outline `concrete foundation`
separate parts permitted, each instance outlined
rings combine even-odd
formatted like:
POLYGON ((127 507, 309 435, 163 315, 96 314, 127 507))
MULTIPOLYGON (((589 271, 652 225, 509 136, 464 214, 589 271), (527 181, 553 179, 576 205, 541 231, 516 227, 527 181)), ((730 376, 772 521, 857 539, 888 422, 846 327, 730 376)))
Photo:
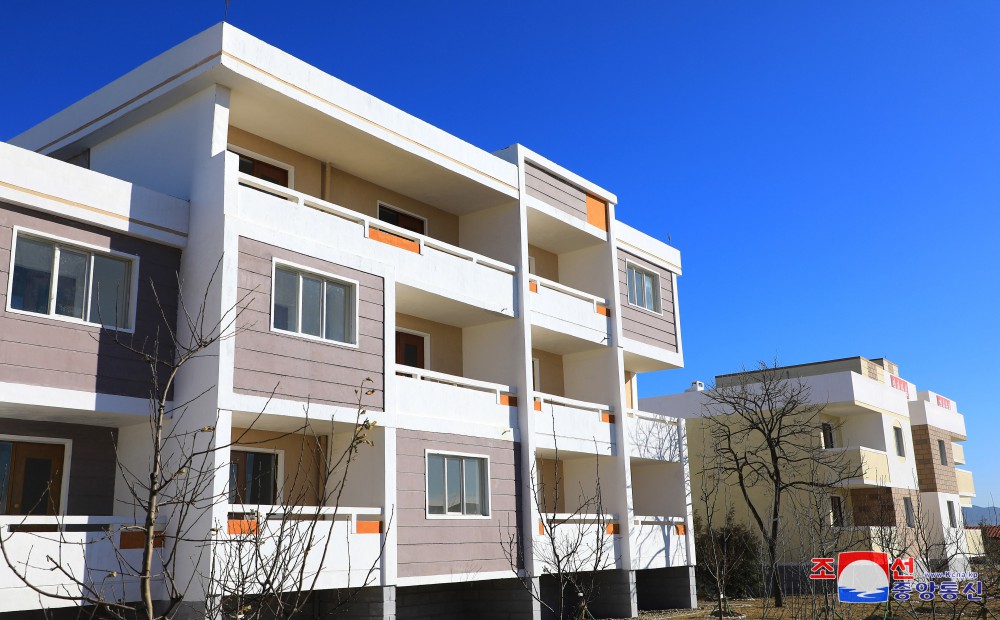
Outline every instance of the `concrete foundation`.
POLYGON ((635 571, 638 609, 643 610, 656 610, 680 608, 697 608, 697 600, 694 567, 684 566, 670 568, 641 570, 635 571))
MULTIPOLYGON (((636 587, 634 571, 608 570, 597 573, 593 600, 589 604, 590 612, 597 618, 630 618, 637 615, 637 608, 635 602, 636 587)), ((554 576, 544 575, 540 578, 543 601, 554 609, 558 607, 558 581, 554 576)), ((557 620, 556 616, 543 606, 542 615, 543 620, 557 620)), ((574 603, 570 594, 566 594, 565 604, 569 609, 574 603)), ((580 579, 590 579, 588 574, 580 579)))
POLYGON ((532 597, 516 578, 421 586, 401 587, 397 589, 396 620, 421 620, 426 619, 455 620, 475 619, 492 620, 518 620, 532 617, 532 597))

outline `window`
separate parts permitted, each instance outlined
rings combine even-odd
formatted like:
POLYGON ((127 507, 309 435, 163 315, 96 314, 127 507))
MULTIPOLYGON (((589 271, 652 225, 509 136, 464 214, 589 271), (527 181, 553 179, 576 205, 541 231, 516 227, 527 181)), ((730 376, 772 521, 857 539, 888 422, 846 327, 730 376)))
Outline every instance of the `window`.
POLYGON ((290 187, 289 180, 289 170, 285 168, 269 163, 242 153, 237 153, 239 160, 239 172, 285 187, 290 187))
POLYGON ((59 515, 61 496, 65 445, 19 441, 0 441, 0 514, 11 515, 59 515))
POLYGON ((939 457, 941 465, 948 465, 947 453, 945 443, 943 440, 938 440, 939 457))
POLYGON ((835 447, 833 428, 830 423, 821 423, 823 447, 826 449, 831 449, 835 447))
POLYGON ((894 435, 897 455, 904 458, 906 454, 905 451, 903 432, 901 427, 896 426, 894 429, 894 435))
POLYGON ((482 516, 489 516, 488 495, 488 463, 487 458, 447 454, 427 453, 427 511, 429 515, 482 516))
POLYGON ((954 528, 958 527, 954 502, 952 501, 947 501, 947 506, 949 522, 950 527, 954 528))
POLYGON ((382 221, 419 234, 426 234, 426 221, 425 219, 384 204, 378 203, 378 219, 382 221))
POLYGON ((132 325, 133 277, 136 259, 117 256, 18 232, 16 237, 9 303, 10 309, 52 316, 72 318, 119 329, 130 329, 132 325))
POLYGON ((396 364, 417 368, 426 369, 426 361, 427 344, 429 341, 429 335, 425 334, 396 330, 396 364))
POLYGON ((905 519, 907 527, 915 527, 915 520, 914 509, 911 497, 903 497, 905 519))
POLYGON ((285 266, 276 266, 274 271, 273 292, 272 325, 274 329, 296 333, 353 345, 357 343, 355 315, 357 284, 301 272, 285 266))
POLYGON ((232 449, 229 473, 229 503, 234 504, 274 505, 277 500, 278 454, 271 452, 257 452, 232 449))
POLYGON ((835 496, 831 496, 832 524, 835 527, 844 527, 844 522, 843 501, 841 497, 833 495, 835 496))
POLYGON ((654 312, 660 313, 659 277, 657 274, 644 270, 632 264, 628 264, 627 268, 628 286, 628 300, 629 304, 654 312))

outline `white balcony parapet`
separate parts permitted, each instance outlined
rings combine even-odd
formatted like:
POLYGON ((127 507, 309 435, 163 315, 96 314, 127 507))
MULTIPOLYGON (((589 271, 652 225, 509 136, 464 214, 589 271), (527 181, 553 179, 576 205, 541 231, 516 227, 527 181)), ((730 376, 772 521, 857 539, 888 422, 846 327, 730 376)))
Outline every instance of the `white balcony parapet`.
POLYGON ((497 404, 505 404, 503 397, 516 393, 515 387, 456 376, 429 370, 397 364, 395 373, 400 376, 474 390, 495 394, 497 404))
POLYGON ((953 439, 964 440, 966 436, 966 427, 963 414, 959 413, 955 402, 929 391, 920 391, 918 399, 909 403, 911 422, 916 425, 925 424, 948 431, 953 439))
POLYGON ((564 285, 532 274, 529 278, 532 292, 529 297, 532 323, 556 332, 564 332, 582 339, 601 344, 606 344, 608 337, 610 311, 606 299, 564 285))
POLYGON ((538 420, 534 425, 539 447, 591 453, 596 449, 603 454, 613 454, 615 450, 613 406, 605 404, 582 401, 534 391, 534 408, 537 412, 538 420))
POLYGON ((626 409, 625 415, 626 433, 629 438, 630 456, 636 457, 675 462, 680 460, 681 456, 680 435, 680 421, 676 418, 642 411, 634 409, 626 409))
POLYGON ((317 210, 363 226, 364 236, 369 238, 371 229, 380 230, 413 242, 419 246, 419 254, 424 254, 424 248, 436 250, 464 260, 509 274, 514 274, 518 271, 514 266, 437 240, 427 236, 396 226, 332 203, 257 178, 240 172, 239 183, 279 197, 296 204, 317 210))
POLYGON ((625 529, 620 522, 618 514, 556 513, 543 512, 534 547, 536 569, 542 570, 552 564, 556 553, 565 558, 571 555, 577 558, 586 558, 581 561, 587 565, 579 567, 584 570, 608 570, 620 567, 621 544, 620 535, 625 529), (604 548, 599 550, 598 543, 604 548), (597 563, 598 556, 602 560, 597 563))
MULTIPOLYGON (((396 368, 398 396, 397 401, 400 414, 448 420, 456 430, 463 424, 472 424, 496 428, 501 435, 513 440, 518 436, 508 430, 517 428, 516 397, 516 388, 501 384, 493 383, 397 364, 396 368)), ((411 420, 412 423, 419 424, 420 420, 411 420)))
POLYGON ((887 452, 880 450, 864 447, 850 447, 829 448, 828 452, 845 452, 844 467, 858 468, 862 475, 846 482, 843 486, 890 486, 893 482, 887 452))
MULTIPOLYGON (((75 606, 77 601, 46 597, 27 587, 21 577, 42 591, 69 597, 83 595, 86 587, 108 600, 138 601, 140 597, 138 577, 130 574, 129 566, 140 566, 143 552, 141 547, 122 543, 122 533, 143 532, 143 526, 133 517, 105 516, 0 516, 0 534, 8 560, 17 570, 12 570, 6 561, 0 563, 0 613, 30 609, 75 606)), ((167 595, 161 577, 154 578, 152 585, 155 598, 167 595)), ((153 574, 162 575, 159 553, 154 553, 153 574)), ((166 523, 158 522, 157 529, 162 530, 166 523)))
POLYGON ((633 565, 633 570, 675 567, 689 565, 686 537, 689 533, 679 534, 677 525, 685 523, 685 518, 676 516, 643 516, 635 515, 631 534, 633 565))

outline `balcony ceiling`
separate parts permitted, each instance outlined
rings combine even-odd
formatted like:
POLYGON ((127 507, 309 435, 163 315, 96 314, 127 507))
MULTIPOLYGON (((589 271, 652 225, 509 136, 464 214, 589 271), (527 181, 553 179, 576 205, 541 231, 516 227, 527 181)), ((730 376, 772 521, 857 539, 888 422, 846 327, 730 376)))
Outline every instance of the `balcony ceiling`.
POLYGON ((424 319, 457 327, 468 327, 512 318, 507 316, 466 304, 456 300, 431 293, 419 288, 403 284, 397 284, 396 291, 396 309, 400 313, 424 319))
POLYGON ((559 254, 607 242, 606 240, 596 236, 585 229, 581 219, 579 226, 575 226, 535 208, 527 208, 527 215, 529 243, 552 253, 559 254))
POLYGON ((559 355, 563 355, 592 350, 607 348, 607 343, 598 343, 578 338, 568 334, 554 331, 535 325, 531 326, 532 343, 533 347, 559 355))

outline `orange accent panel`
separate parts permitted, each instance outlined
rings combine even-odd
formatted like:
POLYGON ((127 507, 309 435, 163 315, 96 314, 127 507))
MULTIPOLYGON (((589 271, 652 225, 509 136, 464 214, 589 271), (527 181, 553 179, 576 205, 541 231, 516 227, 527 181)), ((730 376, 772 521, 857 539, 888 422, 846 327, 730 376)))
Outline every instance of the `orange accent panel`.
POLYGON ((534 403, 534 410, 537 411, 542 411, 542 404, 540 400, 535 398, 534 403))
POLYGON ((599 199, 588 194, 586 197, 587 222, 601 229, 607 231, 607 204, 599 199))
POLYGON ((229 519, 227 531, 229 535, 256 535, 258 532, 258 521, 255 519, 251 520, 245 519, 229 519))
POLYGON ((419 242, 408 239, 392 233, 373 228, 369 228, 369 238, 398 248, 416 253, 419 253, 419 242))
POLYGON ((533 281, 529 281, 529 288, 530 292, 537 293, 538 291, 538 286, 537 282, 533 281))
POLYGON ((685 535, 686 533, 686 525, 683 523, 677 523, 679 524, 675 524, 675 533, 679 535, 685 535))
POLYGON ((540 520, 538 524, 539 535, 544 535, 544 525, 540 520))
POLYGON ((377 534, 382 532, 382 521, 372 521, 360 520, 356 522, 356 532, 359 534, 377 534))
POLYGON ((517 397, 513 395, 505 394, 500 394, 500 404, 504 406, 517 406, 517 397))
POLYGON ((615 416, 609 412, 603 411, 601 413, 601 421, 606 423, 615 424, 615 416))
POLYGON ((606 533, 612 535, 616 535, 620 534, 620 525, 617 523, 606 523, 606 533))
POLYGON ((596 305, 596 312, 604 316, 609 317, 611 313, 610 309, 608 307, 601 305, 596 305))
MULTIPOLYGON (((145 545, 146 539, 146 535, 145 531, 139 531, 132 530, 128 531, 120 531, 119 549, 142 549, 145 545)), ((162 548, 164 545, 164 540, 163 531, 154 533, 153 548, 162 548)))

